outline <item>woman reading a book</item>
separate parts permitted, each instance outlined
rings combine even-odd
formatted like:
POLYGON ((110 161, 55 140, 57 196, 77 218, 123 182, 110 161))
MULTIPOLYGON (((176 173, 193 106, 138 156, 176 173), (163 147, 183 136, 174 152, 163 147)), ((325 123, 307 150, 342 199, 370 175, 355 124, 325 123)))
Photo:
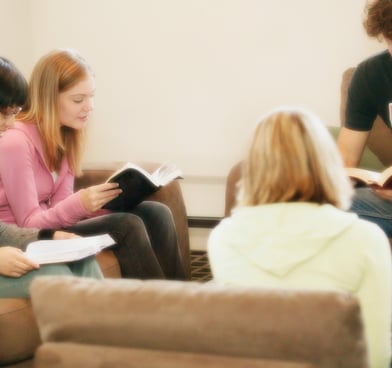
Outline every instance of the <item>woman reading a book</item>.
POLYGON ((389 367, 391 355, 391 327, 392 273, 391 254, 387 237, 377 225, 359 218, 356 214, 344 211, 349 207, 353 190, 345 171, 335 143, 323 123, 309 112, 294 108, 280 108, 266 115, 256 128, 243 167, 242 178, 240 182, 238 204, 229 218, 224 219, 211 233, 208 243, 208 252, 214 281, 230 285, 259 287, 315 289, 347 292, 356 296, 360 303, 371 367, 389 367))
MULTIPOLYGON (((57 264, 40 266, 26 257, 23 251, 29 242, 39 239, 66 239, 75 237, 75 234, 67 232, 50 230, 26 229, 0 222, 0 298, 8 298, 29 297, 29 285, 34 277, 42 275, 70 275, 99 278, 103 277, 98 264, 94 257, 89 257, 80 261, 72 262, 65 264, 57 264)), ((7 59, 0 57, 0 133, 13 124, 16 113, 18 113, 25 102, 27 94, 27 83, 24 78, 14 65, 7 59)))
POLYGON ((77 52, 70 50, 55 50, 42 57, 34 68, 29 85, 28 100, 13 128, 6 131, 0 141, 0 220, 26 227, 49 228, 62 228, 80 235, 92 235, 100 233, 109 233, 116 242, 113 251, 119 262, 123 277, 140 278, 160 278, 183 279, 185 275, 178 246, 176 231, 171 212, 165 205, 157 202, 143 202, 127 213, 102 210, 104 205, 118 196, 121 191, 116 183, 105 183, 73 192, 74 177, 81 174, 81 159, 84 135, 89 116, 93 108, 93 99, 95 90, 94 77, 89 65, 77 52))

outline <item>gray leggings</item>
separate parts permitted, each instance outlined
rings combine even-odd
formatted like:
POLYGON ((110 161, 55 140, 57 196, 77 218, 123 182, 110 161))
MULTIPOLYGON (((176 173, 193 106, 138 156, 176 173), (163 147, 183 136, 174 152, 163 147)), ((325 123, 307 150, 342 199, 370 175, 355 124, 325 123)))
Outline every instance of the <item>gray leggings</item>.
POLYGON ((151 201, 144 201, 129 212, 118 212, 100 216, 85 220, 63 229, 84 236, 105 233, 109 233, 117 243, 112 249, 120 265, 122 277, 127 278, 152 279, 186 279, 185 273, 177 239, 177 234, 171 211, 167 206, 159 202, 151 201))

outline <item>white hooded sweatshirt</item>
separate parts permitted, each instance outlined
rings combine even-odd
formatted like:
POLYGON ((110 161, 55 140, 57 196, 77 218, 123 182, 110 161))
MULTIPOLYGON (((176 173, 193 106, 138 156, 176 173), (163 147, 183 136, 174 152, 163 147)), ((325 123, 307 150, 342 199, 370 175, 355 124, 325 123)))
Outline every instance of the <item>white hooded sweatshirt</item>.
POLYGON ((208 243, 208 253, 214 280, 229 285, 270 287, 274 288, 332 290, 346 292, 356 295, 361 307, 369 353, 371 368, 388 368, 391 355, 391 306, 392 290, 391 253, 388 239, 381 229, 375 224, 359 219, 356 214, 344 212, 330 205, 321 205, 309 203, 278 203, 251 207, 241 207, 233 211, 232 216, 223 220, 211 233, 208 243))

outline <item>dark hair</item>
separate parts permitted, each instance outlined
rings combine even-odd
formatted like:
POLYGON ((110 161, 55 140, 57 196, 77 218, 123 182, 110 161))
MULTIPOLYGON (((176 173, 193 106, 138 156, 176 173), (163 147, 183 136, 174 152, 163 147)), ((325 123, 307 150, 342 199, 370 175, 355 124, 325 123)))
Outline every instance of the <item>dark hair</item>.
POLYGON ((3 57, 0 57, 0 110, 4 110, 8 107, 17 106, 23 106, 26 102, 28 91, 28 85, 26 80, 21 73, 12 62, 7 59, 3 57))
POLYGON ((383 36, 387 38, 392 40, 392 0, 376 0, 367 3, 365 10, 365 16, 363 24, 367 33, 370 37, 378 37, 383 36))

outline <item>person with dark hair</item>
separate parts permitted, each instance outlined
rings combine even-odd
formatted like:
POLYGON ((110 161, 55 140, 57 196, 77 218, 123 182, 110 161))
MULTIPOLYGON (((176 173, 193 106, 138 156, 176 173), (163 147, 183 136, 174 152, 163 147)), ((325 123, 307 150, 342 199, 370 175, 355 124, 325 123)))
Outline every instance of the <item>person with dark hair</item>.
POLYGON ((0 112, 2 110, 3 118, 7 111, 14 113, 10 115, 15 115, 15 113, 20 111, 21 108, 24 104, 27 98, 28 89, 28 85, 26 80, 24 77, 14 65, 11 61, 3 57, 0 57, 0 112))
POLYGON ((14 120, 15 115, 19 113, 27 98, 28 88, 27 81, 14 65, 14 64, 4 57, 0 57, 0 107, 2 130, 6 129, 8 125, 12 125, 14 120))
POLYGON ((104 183, 88 187, 75 192, 73 188, 75 176, 81 175, 81 162, 86 127, 92 110, 95 90, 95 78, 90 66, 76 50, 54 50, 41 57, 33 69, 29 84, 28 99, 13 128, 6 131, 0 141, 0 220, 23 227, 52 228, 59 228, 84 236, 108 232, 116 242, 112 249, 119 263, 122 276, 129 278, 154 279, 187 279, 179 248, 174 220, 170 209, 164 204, 154 201, 144 201, 128 212, 111 212, 102 207, 121 193, 117 183, 104 183))
MULTIPOLYGON (((392 98, 392 0, 374 0, 367 3, 365 10, 365 15, 363 23, 368 36, 383 40, 387 46, 387 50, 370 57, 363 61, 357 66, 349 86, 345 120, 337 141, 345 166, 354 168, 359 162, 376 117, 380 116, 387 129, 392 130, 391 122, 392 98)), ((351 209, 361 217, 376 223, 384 230, 388 237, 392 237, 392 189, 382 189, 357 188, 351 209)), ((390 145, 392 146, 392 139, 390 145)))
MULTIPOLYGON (((40 266, 26 257, 23 252, 29 242, 39 239, 63 239, 72 238, 77 235, 67 232, 44 229, 44 230, 20 228, 14 225, 7 224, 0 222, 0 298, 29 297, 29 286, 33 278, 42 275, 72 275, 99 278, 103 277, 99 266, 94 257, 89 257, 79 261, 62 264, 45 265, 40 266)), ((27 98, 27 83, 25 79, 13 63, 4 57, 0 57, 0 133, 13 124, 15 116, 19 113, 27 98)))

